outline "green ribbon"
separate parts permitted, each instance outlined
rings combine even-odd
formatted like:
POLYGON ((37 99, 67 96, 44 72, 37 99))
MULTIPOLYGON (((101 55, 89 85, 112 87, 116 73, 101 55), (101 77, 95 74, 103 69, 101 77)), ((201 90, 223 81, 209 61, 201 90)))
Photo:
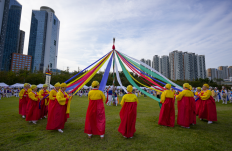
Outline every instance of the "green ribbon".
POLYGON ((139 87, 133 80, 128 73, 125 67, 122 62, 117 53, 116 52, 117 56, 117 57, 119 61, 121 67, 123 71, 123 72, 130 83, 139 90, 143 93, 150 97, 151 98, 157 101, 158 102, 160 102, 160 99, 156 97, 155 97, 152 95, 148 93, 139 87))

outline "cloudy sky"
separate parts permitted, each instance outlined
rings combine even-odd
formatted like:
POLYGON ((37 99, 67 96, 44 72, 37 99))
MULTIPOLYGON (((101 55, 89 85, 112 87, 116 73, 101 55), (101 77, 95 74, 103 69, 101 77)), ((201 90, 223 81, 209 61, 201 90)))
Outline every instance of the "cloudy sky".
POLYGON ((111 50, 113 37, 116 37, 116 49, 138 59, 144 58, 151 59, 153 55, 167 55, 174 50, 193 52, 202 55, 206 55, 206 68, 216 68, 221 65, 232 65, 232 0, 119 0, 115 1, 109 0, 18 0, 23 6, 21 22, 21 27, 26 33, 24 53, 27 54, 32 10, 39 10, 41 6, 47 6, 53 8, 61 23, 60 30, 58 61, 58 68, 64 70, 68 65, 71 71, 78 70, 78 66, 83 69, 90 64, 111 50))

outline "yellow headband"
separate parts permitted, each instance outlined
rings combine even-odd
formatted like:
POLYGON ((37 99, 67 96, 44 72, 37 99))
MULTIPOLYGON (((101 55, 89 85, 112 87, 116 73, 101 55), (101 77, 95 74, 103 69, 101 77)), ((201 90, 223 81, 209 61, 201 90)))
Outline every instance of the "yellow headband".
POLYGON ((63 87, 67 87, 67 84, 65 83, 63 83, 59 86, 62 88, 63 87))
POLYGON ((31 88, 32 90, 36 88, 37 86, 36 85, 32 85, 31 88))
POLYGON ((48 87, 47 83, 46 85, 45 83, 43 86, 44 89, 44 87, 48 87))
POLYGON ((209 88, 209 85, 207 84, 202 85, 206 87, 209 88))
POLYGON ((29 86, 29 83, 25 83, 24 86, 25 88, 28 84, 29 86))
POLYGON ((198 90, 201 90, 201 87, 197 87, 198 90))
POLYGON ((189 83, 184 83, 183 86, 184 87, 188 89, 190 89, 190 87, 189 83))
POLYGON ((93 81, 91 86, 94 87, 98 86, 99 84, 99 82, 97 81, 93 81))
POLYGON ((171 87, 171 84, 167 84, 164 86, 168 89, 172 88, 171 87))
POLYGON ((192 87, 191 84, 189 89, 192 90, 192 87))
POLYGON ((133 91, 133 87, 130 85, 128 85, 127 88, 127 90, 129 93, 133 91))
POLYGON ((56 87, 60 87, 60 83, 58 82, 53 86, 56 87))

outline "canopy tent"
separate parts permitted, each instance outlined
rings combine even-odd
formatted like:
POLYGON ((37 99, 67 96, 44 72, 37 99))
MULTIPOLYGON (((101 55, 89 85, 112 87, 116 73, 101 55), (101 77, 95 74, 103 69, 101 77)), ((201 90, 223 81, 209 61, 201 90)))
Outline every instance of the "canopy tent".
MULTIPOLYGON (((39 84, 38 83, 37 88, 43 88, 43 85, 45 84, 39 84)), ((50 88, 54 88, 54 86, 50 84, 50 88)))
POLYGON ((25 85, 20 83, 16 83, 10 86, 12 88, 23 88, 24 86, 25 85))
POLYGON ((2 82, 1 84, 0 82, 0 87, 6 87, 10 86, 6 84, 2 82))
POLYGON ((108 53, 74 76, 66 81, 67 85, 67 91, 72 90, 68 93, 76 93, 81 89, 86 87, 85 85, 91 80, 100 69, 107 61, 108 60, 107 66, 100 82, 99 90, 103 91, 104 89, 110 87, 106 85, 111 67, 112 63, 113 65, 113 77, 116 77, 118 82, 120 86, 115 87, 118 88, 122 88, 126 93, 126 87, 122 85, 118 70, 117 60, 126 78, 130 83, 133 87, 133 89, 136 89, 140 91, 155 100, 159 102, 160 102, 160 99, 146 92, 147 89, 154 90, 160 92, 166 90, 163 86, 168 83, 172 84, 172 88, 176 90, 181 91, 183 90, 183 88, 171 81, 154 69, 142 62, 138 60, 124 54, 116 50, 113 50, 108 53), (131 72, 142 80, 145 81, 142 83, 140 82, 131 75, 131 72), (86 71, 88 72, 83 72, 86 71))

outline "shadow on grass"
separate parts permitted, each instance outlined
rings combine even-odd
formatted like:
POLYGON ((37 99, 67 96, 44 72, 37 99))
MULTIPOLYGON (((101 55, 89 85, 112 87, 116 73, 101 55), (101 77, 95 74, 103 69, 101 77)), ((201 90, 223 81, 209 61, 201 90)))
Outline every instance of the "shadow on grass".
POLYGON ((31 141, 35 139, 36 139, 37 135, 31 134, 22 134, 18 136, 14 139, 21 142, 26 142, 31 141))

